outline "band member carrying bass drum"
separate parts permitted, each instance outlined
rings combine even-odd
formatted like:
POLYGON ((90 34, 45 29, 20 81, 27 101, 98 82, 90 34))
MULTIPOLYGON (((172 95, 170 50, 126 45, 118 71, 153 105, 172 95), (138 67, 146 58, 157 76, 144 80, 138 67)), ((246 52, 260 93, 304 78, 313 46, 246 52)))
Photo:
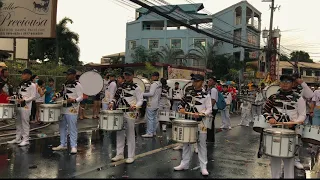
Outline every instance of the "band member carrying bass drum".
POLYGON ((182 96, 183 96, 183 94, 182 90, 179 86, 179 82, 175 82, 175 87, 171 89, 171 100, 172 98, 171 103, 171 110, 176 111, 178 111, 178 105, 180 104, 182 96))
MULTIPOLYGON (((205 127, 203 120, 205 118, 199 115, 210 116, 212 112, 212 105, 210 96, 205 92, 203 91, 202 87, 204 80, 204 76, 200 75, 201 74, 197 74, 192 77, 193 83, 193 89, 187 92, 182 99, 181 103, 179 106, 180 112, 183 113, 188 112, 193 113, 193 119, 197 121, 201 121, 199 125, 199 142, 197 143, 199 152, 198 151, 198 156, 202 175, 206 176, 209 174, 207 170, 207 148, 206 144, 207 134, 207 129, 212 127, 205 127)), ((191 144, 188 143, 184 143, 183 146, 182 159, 180 165, 174 168, 174 170, 179 171, 183 170, 188 169, 190 164, 190 160, 192 159, 191 144)))
MULTIPOLYGON (((282 75, 280 78, 280 88, 277 93, 270 96, 267 101, 265 106, 263 115, 270 124, 276 124, 280 122, 288 122, 303 123, 305 119, 306 115, 306 105, 304 99, 298 94, 293 91, 293 82, 294 80, 292 76, 288 75, 282 75)), ((284 179, 290 178, 294 179, 294 158, 290 158, 270 157, 272 178, 280 178, 281 172, 281 160, 284 164, 284 179)), ((291 124, 284 127, 294 130, 294 126, 295 125, 291 124)))
POLYGON ((127 138, 128 150, 128 158, 125 162, 129 164, 134 162, 135 150, 135 121, 137 118, 136 108, 141 106, 143 102, 143 95, 142 91, 137 84, 133 83, 133 77, 134 73, 133 69, 129 68, 125 70, 124 75, 125 81, 122 85, 118 86, 116 93, 113 100, 109 105, 109 109, 112 109, 123 106, 127 107, 129 111, 124 113, 124 123, 125 129, 117 132, 117 149, 116 156, 111 161, 119 161, 124 159, 125 136, 127 138))

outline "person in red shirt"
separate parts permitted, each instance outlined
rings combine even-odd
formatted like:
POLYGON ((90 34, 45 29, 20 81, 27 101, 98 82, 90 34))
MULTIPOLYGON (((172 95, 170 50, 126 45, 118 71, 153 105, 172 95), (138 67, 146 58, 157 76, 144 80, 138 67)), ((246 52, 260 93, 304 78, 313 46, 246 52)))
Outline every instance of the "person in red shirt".
POLYGON ((8 97, 13 95, 12 88, 12 87, 9 83, 8 81, 9 73, 7 69, 6 68, 2 68, 1 72, 0 81, 0 103, 9 103, 8 97))
POLYGON ((236 98, 237 92, 235 88, 234 88, 232 84, 231 83, 228 87, 228 92, 231 93, 232 97, 232 100, 230 112, 231 113, 235 112, 236 108, 236 98))
POLYGON ((222 86, 221 85, 219 81, 216 86, 217 90, 220 92, 224 91, 223 90, 222 86))

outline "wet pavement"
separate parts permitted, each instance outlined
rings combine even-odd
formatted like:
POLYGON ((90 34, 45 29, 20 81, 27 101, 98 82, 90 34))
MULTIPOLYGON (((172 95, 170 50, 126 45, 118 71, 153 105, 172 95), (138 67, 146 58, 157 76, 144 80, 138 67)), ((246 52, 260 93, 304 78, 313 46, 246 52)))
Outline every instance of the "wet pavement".
MULTIPOLYGON (((90 131, 92 130, 85 131, 79 134, 78 145, 78 152, 75 156, 69 153, 70 150, 62 152, 54 152, 51 150, 52 146, 59 145, 59 137, 53 137, 43 138, 31 141, 30 146, 24 147, 19 147, 15 145, 0 145, 0 178, 203 178, 199 171, 197 155, 194 153, 190 170, 179 172, 173 171, 173 167, 179 165, 181 158, 181 151, 175 151, 171 149, 176 145, 171 139, 171 129, 164 133, 159 131, 157 138, 142 138, 140 135, 143 134, 145 129, 144 124, 138 124, 136 133, 140 134, 136 138, 136 154, 138 157, 133 164, 128 165, 123 162, 112 163, 111 158, 116 155, 115 148, 116 140, 115 132, 103 132, 98 130, 90 131)), ((264 156, 259 159, 256 156, 258 148, 259 134, 253 131, 251 127, 244 127, 236 126, 239 122, 239 117, 234 116, 231 121, 234 128, 228 131, 223 131, 216 134, 216 144, 208 143, 208 164, 209 178, 271 178, 268 157, 264 156)), ((305 171, 296 170, 296 178, 305 178, 305 171)), ((308 164, 314 156, 310 158, 302 158, 303 164, 308 164)), ((221 120, 219 116, 216 121, 216 127, 220 126, 221 120)), ((304 156, 308 157, 308 152, 303 152, 304 156)))

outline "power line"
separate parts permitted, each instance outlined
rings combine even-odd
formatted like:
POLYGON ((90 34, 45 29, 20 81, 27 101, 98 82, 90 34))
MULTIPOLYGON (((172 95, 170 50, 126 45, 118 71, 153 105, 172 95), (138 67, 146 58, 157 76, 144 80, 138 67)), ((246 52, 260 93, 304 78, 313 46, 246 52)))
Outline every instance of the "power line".
POLYGON ((202 30, 189 25, 190 24, 185 23, 182 21, 176 19, 162 12, 161 12, 155 8, 144 3, 139 0, 130 0, 130 1, 139 5, 153 12, 170 20, 176 23, 189 28, 189 29, 194 30, 194 31, 205 35, 221 41, 225 42, 242 47, 247 49, 262 50, 262 49, 255 47, 251 46, 247 46, 237 43, 234 42, 230 40, 214 35, 202 30))

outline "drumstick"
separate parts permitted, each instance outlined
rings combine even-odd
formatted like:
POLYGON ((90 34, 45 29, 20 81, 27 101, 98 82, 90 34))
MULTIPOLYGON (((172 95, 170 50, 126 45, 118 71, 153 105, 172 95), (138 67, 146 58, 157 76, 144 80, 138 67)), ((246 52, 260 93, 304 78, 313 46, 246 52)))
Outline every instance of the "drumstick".
MULTIPOLYGON (((179 113, 192 115, 196 115, 196 113, 186 112, 177 112, 179 113)), ((207 116, 205 114, 201 113, 197 114, 200 116, 207 116)))
POLYGON ((301 124, 298 122, 282 122, 284 123, 279 122, 276 124, 270 124, 273 126, 286 125, 292 125, 301 124))

